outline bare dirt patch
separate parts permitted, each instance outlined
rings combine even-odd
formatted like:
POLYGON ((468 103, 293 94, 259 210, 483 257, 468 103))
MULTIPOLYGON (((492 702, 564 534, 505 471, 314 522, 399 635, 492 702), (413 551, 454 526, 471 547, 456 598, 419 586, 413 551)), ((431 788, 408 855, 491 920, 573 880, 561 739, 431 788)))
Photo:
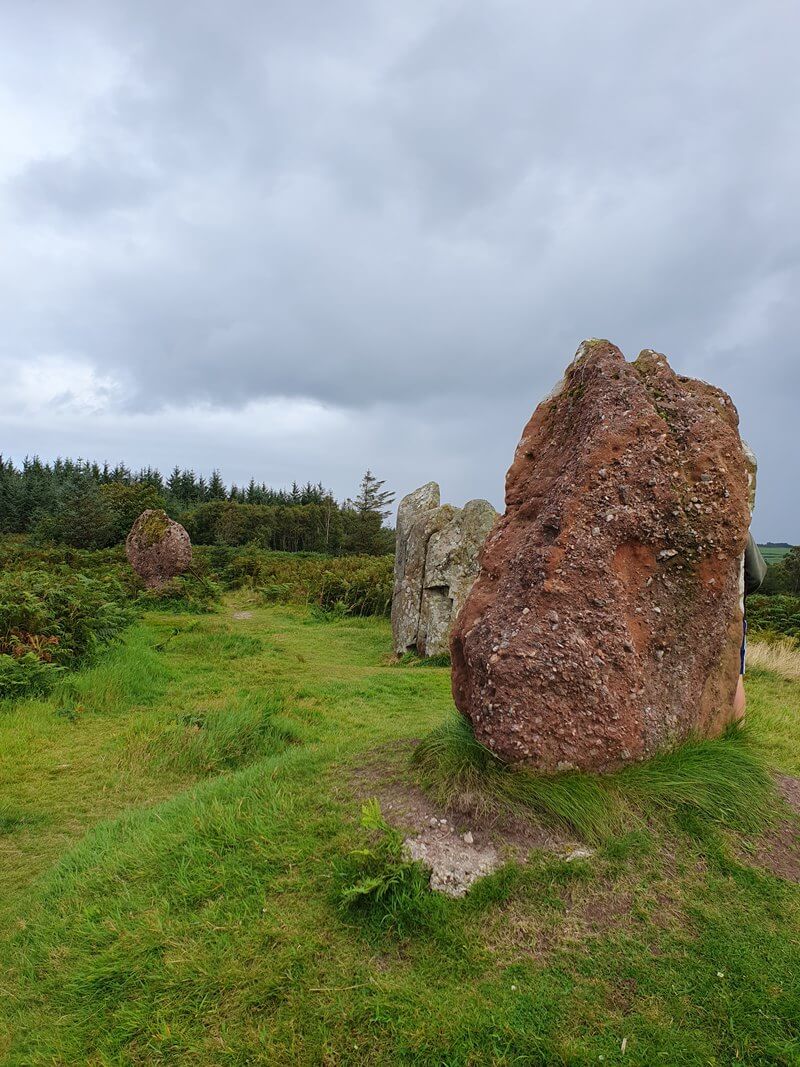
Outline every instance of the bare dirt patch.
POLYGON ((800 883, 800 792, 800 779, 787 775, 776 775, 776 785, 779 793, 793 810, 790 817, 781 819, 775 826, 768 829, 757 838, 750 841, 747 847, 739 850, 739 856, 743 861, 766 870, 777 877, 791 882, 800 883))
POLYGON ((781 821, 777 827, 763 835, 752 851, 752 859, 756 864, 778 877, 791 882, 800 883, 800 827, 795 819, 781 821))
POLYGON ((408 854, 431 869, 431 888, 456 896, 463 896, 475 881, 511 860, 524 863, 533 848, 563 854, 568 859, 584 858, 592 852, 532 819, 508 814, 499 815, 476 810, 468 798, 460 797, 454 807, 443 807, 407 779, 406 765, 414 743, 408 743, 401 746, 393 745, 391 752, 384 748, 373 750, 354 773, 352 783, 355 794, 361 799, 376 798, 387 821, 403 833, 408 854))
POLYGON ((232 611, 231 617, 236 620, 247 620, 253 618, 253 612, 245 610, 241 610, 237 611, 232 611))
POLYGON ((776 775, 776 784, 779 792, 788 803, 792 807, 800 814, 800 779, 789 775, 776 775))
POLYGON ((526 957, 543 962, 562 949, 588 946, 594 940, 622 930, 644 929, 647 922, 633 911, 634 896, 632 885, 604 880, 599 882, 577 885, 550 886, 550 899, 532 910, 529 901, 516 901, 499 909, 487 937, 487 947, 499 962, 509 964, 526 957))

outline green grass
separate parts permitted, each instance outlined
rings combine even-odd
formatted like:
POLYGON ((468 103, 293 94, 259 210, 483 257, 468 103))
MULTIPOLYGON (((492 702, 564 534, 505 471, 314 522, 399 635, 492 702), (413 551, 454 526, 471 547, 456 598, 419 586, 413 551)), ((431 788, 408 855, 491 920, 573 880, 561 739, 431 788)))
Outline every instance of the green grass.
MULTIPOLYGON (((402 869, 393 888, 371 896, 369 878, 383 886, 403 860, 376 823, 360 826, 362 799, 380 786, 375 776, 407 777, 409 743, 451 721, 449 670, 393 665, 388 623, 382 619, 315 619, 302 609, 260 606, 243 595, 208 616, 150 612, 94 668, 71 676, 48 698, 0 705, 0 1062, 16 1065, 57 1064, 643 1064, 800 1063, 800 895, 796 887, 742 860, 767 794, 759 760, 790 774, 800 772, 800 686, 760 672, 748 676, 748 733, 683 752, 605 782, 564 778, 561 794, 537 792, 536 808, 600 842, 593 857, 574 862, 537 850, 527 864, 508 864, 457 901, 433 895, 402 869), (367 906, 347 906, 342 895, 361 881, 367 906), (233 607, 248 607, 252 618, 233 619, 233 607)), ((459 758, 473 776, 476 754, 466 744, 459 758)))
POLYGON ((171 721, 154 724, 145 717, 139 719, 135 734, 131 737, 122 762, 126 769, 136 763, 148 767, 160 767, 175 773, 202 776, 213 775, 244 766, 260 758, 280 752, 297 737, 290 723, 281 722, 282 700, 275 694, 266 696, 252 695, 241 697, 221 708, 199 709, 178 715, 171 721))
POLYGON ((776 546, 768 546, 758 545, 759 549, 766 562, 770 565, 780 562, 790 550, 790 547, 776 546))
POLYGON ((626 825, 658 815, 691 815, 746 831, 758 830, 767 822, 775 804, 775 791, 766 766, 747 742, 745 730, 733 729, 718 741, 696 741, 615 774, 593 775, 571 773, 547 777, 508 767, 476 740, 468 722, 455 712, 418 744, 412 757, 422 782, 443 804, 458 799, 464 805, 498 813, 510 809, 530 812, 558 827, 572 830, 587 840, 600 841, 622 831, 626 825))

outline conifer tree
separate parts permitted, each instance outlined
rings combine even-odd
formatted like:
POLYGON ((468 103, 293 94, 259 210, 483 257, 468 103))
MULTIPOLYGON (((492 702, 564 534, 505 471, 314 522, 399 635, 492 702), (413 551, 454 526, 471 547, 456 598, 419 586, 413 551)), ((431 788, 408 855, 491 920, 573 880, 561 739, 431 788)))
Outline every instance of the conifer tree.
POLYGON ((372 514, 379 515, 382 520, 388 517, 395 495, 392 491, 382 490, 386 480, 378 480, 368 468, 361 480, 359 491, 355 499, 348 501, 348 505, 354 509, 361 516, 372 514))
POLYGON ((362 554, 378 554, 391 551, 390 533, 383 528, 384 519, 388 517, 395 493, 382 489, 386 481, 377 479, 369 469, 363 475, 357 496, 347 501, 345 506, 349 515, 345 544, 347 550, 362 554))
POLYGON ((206 493, 206 499, 215 500, 223 500, 227 498, 227 492, 219 471, 215 469, 212 473, 211 477, 209 481, 206 493))

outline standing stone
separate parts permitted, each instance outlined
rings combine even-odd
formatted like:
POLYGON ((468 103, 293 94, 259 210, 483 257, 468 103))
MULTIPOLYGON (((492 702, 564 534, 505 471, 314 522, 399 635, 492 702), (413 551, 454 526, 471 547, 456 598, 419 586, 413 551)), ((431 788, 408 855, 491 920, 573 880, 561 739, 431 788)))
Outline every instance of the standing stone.
POLYGON ((436 483, 431 482, 405 497, 398 508, 396 532, 395 580, 392 608, 393 645, 398 656, 412 649, 425 657, 448 652, 452 624, 478 571, 477 555, 497 514, 486 501, 471 501, 462 509, 440 504, 440 490, 436 483))
POLYGON ((431 536, 428 546, 423 586, 417 646, 422 655, 429 656, 448 654, 452 626, 478 573, 478 555, 497 517, 494 509, 486 500, 471 500, 460 510, 456 510, 449 522, 431 536))
POLYGON ((394 572, 394 585, 391 614, 392 627, 395 651, 400 655, 415 647, 419 623, 425 553, 427 549, 427 539, 423 539, 421 530, 412 540, 411 533, 417 521, 440 506, 440 490, 437 483, 429 482, 403 498, 398 508, 396 524, 396 542, 394 572))
MULTIPOLYGON (((750 513, 754 511, 755 507, 757 488, 758 462, 755 453, 746 441, 742 440, 742 444, 747 472, 748 480, 748 498, 750 513)), ((745 594, 746 590, 745 567, 745 557, 744 554, 741 561, 739 590, 740 596, 740 606, 743 616, 745 611, 745 594)))
POLYGON ((481 556, 481 569, 452 633, 453 691, 457 707, 470 719, 478 739, 507 761, 549 772, 568 769, 607 771, 647 757, 690 736, 716 736, 730 723, 739 669, 742 617, 739 596, 740 567, 749 525, 748 471, 733 403, 720 389, 673 373, 665 357, 647 350, 632 364, 609 341, 585 341, 556 391, 537 408, 525 429, 506 480, 506 512, 491 532, 481 556))
POLYGON ((183 526, 171 519, 161 510, 147 509, 136 519, 126 540, 126 554, 129 562, 148 588, 159 588, 172 578, 186 571, 192 561, 192 552, 190 538, 183 526))

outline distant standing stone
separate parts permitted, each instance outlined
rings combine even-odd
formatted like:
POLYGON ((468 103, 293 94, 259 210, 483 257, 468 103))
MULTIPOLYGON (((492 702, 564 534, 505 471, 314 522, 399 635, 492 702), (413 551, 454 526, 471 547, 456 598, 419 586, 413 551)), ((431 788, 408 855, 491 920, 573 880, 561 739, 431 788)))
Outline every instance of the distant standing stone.
POLYGON ((462 509, 440 504, 440 490, 436 483, 430 482, 403 498, 398 509, 396 530, 395 580, 392 607, 392 621, 394 646, 398 656, 412 649, 425 657, 448 653, 451 627, 478 572, 478 554, 497 515, 488 502, 480 500, 471 501, 462 509))
POLYGON ((480 571, 452 633, 453 693, 459 710, 470 719, 478 739, 507 761, 547 772, 571 769, 606 771, 647 757, 690 736, 718 736, 732 719, 742 635, 740 576, 750 517, 748 463, 739 434, 737 410, 724 391, 674 373, 663 355, 647 350, 632 364, 609 341, 585 341, 556 391, 538 406, 523 433, 506 480, 506 510, 485 543, 480 571))
POLYGON ((430 533, 424 534, 419 529, 412 539, 412 531, 417 523, 439 507, 440 501, 440 490, 437 483, 429 482, 403 498, 398 508, 396 524, 396 543, 394 569, 394 585, 391 614, 395 650, 399 655, 416 646, 425 554, 430 533))
POLYGON ((126 540, 126 554, 129 562, 148 588, 158 588, 174 577, 186 571, 192 560, 192 551, 189 535, 182 525, 169 518, 163 510, 147 509, 136 519, 126 540))
POLYGON ((450 509, 451 516, 445 525, 432 534, 428 543, 420 609, 420 617, 417 645, 424 656, 447 654, 452 626, 465 601, 479 570, 478 559, 480 551, 497 517, 494 508, 486 500, 471 500, 461 509, 450 509))

